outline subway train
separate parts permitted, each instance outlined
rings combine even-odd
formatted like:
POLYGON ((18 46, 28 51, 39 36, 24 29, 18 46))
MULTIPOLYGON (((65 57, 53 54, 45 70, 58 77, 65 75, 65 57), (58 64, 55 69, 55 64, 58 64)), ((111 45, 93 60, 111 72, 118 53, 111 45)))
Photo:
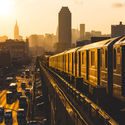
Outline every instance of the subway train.
POLYGON ((83 80, 83 84, 86 83, 90 86, 93 87, 97 87, 95 88, 101 87, 105 88, 105 92, 110 95, 116 97, 121 100, 125 100, 125 36, 121 36, 119 37, 113 38, 90 44, 68 50, 65 51, 55 55, 51 56, 48 57, 48 64, 50 68, 54 69, 66 74, 70 75, 71 77, 78 78, 82 78, 83 80))

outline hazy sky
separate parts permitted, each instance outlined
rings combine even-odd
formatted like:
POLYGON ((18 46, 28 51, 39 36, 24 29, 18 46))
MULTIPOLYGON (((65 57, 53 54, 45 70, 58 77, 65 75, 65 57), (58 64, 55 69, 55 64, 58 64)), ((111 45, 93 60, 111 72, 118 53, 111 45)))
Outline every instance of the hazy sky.
POLYGON ((86 25, 86 31, 97 30, 102 31, 102 33, 110 33, 110 28, 111 24, 118 24, 120 20, 121 22, 122 20, 125 25, 125 0, 0 0, 0 36, 3 35, 7 35, 10 37, 8 38, 13 38, 13 29, 17 18, 18 22, 20 31, 20 35, 24 36, 28 36, 31 34, 43 34, 48 32, 49 33, 53 33, 55 34, 57 28, 58 20, 58 13, 60 10, 62 6, 68 6, 70 10, 72 13, 72 27, 74 28, 78 28, 80 23, 85 23, 86 25))

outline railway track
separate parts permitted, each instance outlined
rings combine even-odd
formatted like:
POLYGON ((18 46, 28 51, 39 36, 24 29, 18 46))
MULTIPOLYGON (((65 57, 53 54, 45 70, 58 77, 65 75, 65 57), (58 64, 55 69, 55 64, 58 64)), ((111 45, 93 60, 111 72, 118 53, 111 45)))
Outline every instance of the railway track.
MULTIPOLYGON (((125 117, 125 102, 117 99, 113 97, 106 95, 103 97, 101 97, 99 101, 101 100, 103 102, 98 102, 98 101, 94 99, 96 98, 91 97, 91 94, 90 93, 86 94, 86 93, 84 94, 88 97, 87 98, 92 100, 92 104, 93 102, 95 103, 100 107, 101 107, 102 110, 103 108, 103 113, 104 111, 108 113, 108 118, 105 119, 111 119, 112 122, 114 122, 114 120, 112 120, 112 118, 115 119, 115 120, 118 124, 123 125, 125 124, 124 115, 125 117)), ((81 103, 79 99, 79 93, 80 95, 79 91, 78 91, 66 81, 59 75, 55 72, 49 70, 49 72, 53 72, 52 75, 53 73, 53 77, 57 76, 56 78, 58 83, 58 79, 59 81, 58 86, 59 84, 61 88, 63 85, 65 93, 69 93, 66 95, 69 96, 70 100, 72 98, 71 102, 72 100, 74 104, 74 105, 79 107, 80 111, 84 109, 80 107, 82 106, 78 106, 82 104, 81 103), (62 80, 62 84, 60 84, 61 82, 62 80)), ((105 113, 104 112, 104 117, 105 117, 105 113)), ((114 123, 112 124, 114 125, 114 123)))
POLYGON ((84 118, 85 121, 90 125, 101 125, 105 124, 110 125, 117 125, 118 123, 111 117, 101 108, 92 101, 86 96, 81 93, 72 86, 60 76, 55 72, 46 67, 44 67, 51 77, 55 82, 58 86, 60 91, 63 92, 63 93, 72 105, 74 108, 75 106, 76 111, 78 112, 79 116, 80 117, 84 118))

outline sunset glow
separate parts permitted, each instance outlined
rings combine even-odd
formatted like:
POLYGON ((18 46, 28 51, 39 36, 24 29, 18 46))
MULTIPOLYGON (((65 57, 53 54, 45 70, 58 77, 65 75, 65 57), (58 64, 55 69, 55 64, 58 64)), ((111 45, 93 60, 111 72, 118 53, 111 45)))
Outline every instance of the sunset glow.
POLYGON ((10 14, 12 10, 12 6, 14 5, 14 1, 12 0, 0 0, 0 15, 5 15, 3 16, 8 15, 10 14))
POLYGON ((9 36, 9 38, 13 38, 13 27, 15 24, 17 18, 19 25, 20 29, 20 33, 25 37, 35 33, 38 34, 53 33, 55 34, 57 29, 58 23, 58 11, 59 13, 61 7, 64 6, 68 6, 72 14, 72 28, 79 28, 79 24, 83 23, 84 24, 86 25, 85 30, 86 28, 86 32, 90 32, 91 30, 95 30, 100 31, 105 34, 110 34, 111 30, 110 29, 112 24, 118 24, 121 20, 125 25, 125 17, 123 13, 125 11, 125 7, 124 0, 44 0, 0 0, 0 25, 1 27, 0 34, 9 36))

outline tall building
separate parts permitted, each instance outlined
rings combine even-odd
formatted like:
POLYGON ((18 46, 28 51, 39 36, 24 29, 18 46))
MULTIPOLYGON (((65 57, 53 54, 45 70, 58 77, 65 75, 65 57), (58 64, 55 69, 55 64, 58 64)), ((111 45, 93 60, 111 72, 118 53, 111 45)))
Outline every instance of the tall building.
POLYGON ((78 41, 80 37, 80 33, 78 29, 72 29, 72 44, 76 44, 76 41, 78 41))
POLYGON ((85 32, 85 40, 91 40, 91 32, 85 32))
POLYGON ((71 48, 72 41, 71 43, 72 39, 71 41, 71 13, 69 9, 67 8, 69 7, 62 7, 59 13, 58 17, 58 21, 59 25, 58 23, 59 28, 58 41, 59 39, 58 47, 59 51, 61 51, 71 48))
POLYGON ((18 39, 19 33, 19 29, 17 21, 16 22, 14 29, 14 39, 18 39))
POLYGON ((115 37, 123 35, 125 35, 125 25, 121 24, 123 23, 121 21, 119 25, 111 25, 111 37, 115 37))
POLYGON ((80 24, 80 40, 84 40, 85 38, 85 24, 80 24))
POLYGON ((14 39, 17 40, 22 40, 22 36, 19 35, 19 29, 17 21, 16 22, 14 29, 14 39))
POLYGON ((91 32, 91 36, 94 37, 101 37, 102 33, 101 35, 101 31, 96 31, 92 30, 91 32))

